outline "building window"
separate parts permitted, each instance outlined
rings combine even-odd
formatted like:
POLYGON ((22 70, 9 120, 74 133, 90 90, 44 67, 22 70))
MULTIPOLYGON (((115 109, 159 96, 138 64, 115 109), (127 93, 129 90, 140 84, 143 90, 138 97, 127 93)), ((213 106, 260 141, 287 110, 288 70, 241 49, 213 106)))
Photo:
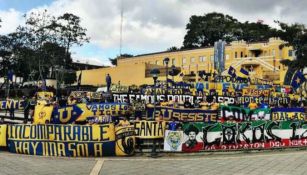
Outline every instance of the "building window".
POLYGON ((293 50, 289 50, 288 52, 288 56, 291 57, 293 57, 293 50))
POLYGON ((183 58, 182 60, 182 64, 186 64, 186 58, 183 58))
POLYGON ((205 62, 206 61, 206 57, 204 56, 200 56, 199 58, 199 62, 205 62))
POLYGON ((156 61, 156 65, 160 64, 159 63, 159 61, 156 61))
POLYGON ((226 54, 226 60, 230 59, 229 58, 229 54, 226 54))
POLYGON ((237 52, 235 52, 235 58, 237 58, 237 52))
POLYGON ((275 56, 275 49, 273 49, 272 52, 272 56, 275 56))
POLYGON ((195 58, 193 57, 191 57, 190 62, 193 63, 195 62, 195 58))
POLYGON ((241 59, 243 57, 243 53, 242 50, 240 56, 241 54, 241 59))
POLYGON ((176 64, 176 60, 174 59, 172 59, 172 65, 175 65, 176 64))
POLYGON ((214 56, 212 54, 210 57, 211 62, 214 62, 214 56))

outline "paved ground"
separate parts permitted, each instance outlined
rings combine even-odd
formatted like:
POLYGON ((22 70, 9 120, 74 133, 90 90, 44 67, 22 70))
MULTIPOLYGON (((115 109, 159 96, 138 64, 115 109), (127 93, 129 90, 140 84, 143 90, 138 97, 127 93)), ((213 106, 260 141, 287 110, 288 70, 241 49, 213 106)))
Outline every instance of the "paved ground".
POLYGON ((204 154, 184 155, 180 154, 175 156, 165 156, 155 159, 144 156, 105 158, 61 158, 20 155, 4 152, 0 152, 0 174, 16 174, 20 175, 25 174, 89 174, 115 175, 119 174, 131 174, 137 175, 150 174, 158 175, 171 174, 177 175, 190 174, 208 174, 231 175, 260 175, 264 174, 269 175, 302 175, 307 174, 307 151, 303 150, 297 151, 289 150, 287 151, 259 152, 257 153, 224 153, 212 154, 208 153, 204 154))

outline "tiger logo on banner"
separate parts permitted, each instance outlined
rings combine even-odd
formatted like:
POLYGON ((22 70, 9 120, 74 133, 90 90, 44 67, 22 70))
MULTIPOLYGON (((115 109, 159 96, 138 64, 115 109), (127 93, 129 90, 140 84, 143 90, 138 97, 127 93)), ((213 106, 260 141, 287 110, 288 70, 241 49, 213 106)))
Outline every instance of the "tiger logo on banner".
POLYGON ((53 108, 53 106, 37 105, 35 107, 35 111, 33 120, 33 124, 43 124, 50 122, 52 114, 53 108))
POLYGON ((7 146, 6 140, 7 130, 7 125, 0 125, 0 147, 3 146, 7 146))
POLYGON ((166 130, 165 133, 164 146, 164 150, 167 151, 180 151, 178 152, 182 151, 181 146, 183 142, 183 131, 176 131, 166 130))
POLYGON ((135 130, 133 126, 130 126, 126 127, 116 127, 115 129, 116 147, 116 155, 119 156, 123 156, 132 155, 134 154, 135 142, 135 130))

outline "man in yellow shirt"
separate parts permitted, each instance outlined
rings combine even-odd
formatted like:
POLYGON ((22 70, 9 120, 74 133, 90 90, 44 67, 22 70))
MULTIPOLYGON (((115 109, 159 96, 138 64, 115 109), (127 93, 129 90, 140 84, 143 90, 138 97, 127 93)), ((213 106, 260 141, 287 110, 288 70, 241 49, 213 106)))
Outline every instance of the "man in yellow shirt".
POLYGON ((124 126, 122 127, 129 126, 130 126, 130 122, 128 121, 126 117, 125 116, 123 120, 120 120, 119 124, 117 125, 120 126, 124 126))
POLYGON ((254 109, 258 108, 257 102, 256 104, 253 99, 249 104, 248 106, 250 109, 254 109))

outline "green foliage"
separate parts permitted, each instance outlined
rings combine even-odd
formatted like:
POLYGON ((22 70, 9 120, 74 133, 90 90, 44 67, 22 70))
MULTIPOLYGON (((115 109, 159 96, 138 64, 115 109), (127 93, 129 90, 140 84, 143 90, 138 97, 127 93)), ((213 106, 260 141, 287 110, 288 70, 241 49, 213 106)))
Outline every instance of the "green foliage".
POLYGON ((237 20, 231 16, 220 13, 212 12, 214 13, 209 13, 202 16, 197 16, 195 15, 191 16, 190 20, 186 27, 187 32, 184 38, 183 48, 193 48, 200 47, 213 46, 215 41, 222 40, 229 42, 236 40, 244 40, 248 42, 254 42, 266 40, 271 37, 276 35, 276 29, 272 29, 270 26, 260 23, 254 23, 246 22, 242 23, 237 20))
MULTIPOLYGON (((302 69, 307 66, 307 31, 305 25, 296 23, 291 25, 282 22, 276 21, 279 25, 280 29, 271 28, 269 25, 263 24, 259 22, 255 23, 251 23, 247 21, 243 23, 239 21, 231 16, 219 13, 213 12, 214 13, 209 13, 202 16, 198 16, 194 15, 190 17, 190 21, 186 26, 187 32, 184 38, 183 47, 182 49, 202 47, 213 46, 215 41, 222 40, 229 42, 237 40, 244 40, 248 42, 254 42, 265 41, 272 37, 279 37, 293 47, 295 51, 296 59, 292 61, 290 60, 282 60, 281 63, 287 66, 289 66, 295 69, 302 69)), ((280 46, 282 49, 283 45, 280 46)))
POLYGON ((24 15, 25 19, 25 25, 18 27, 15 32, 9 34, 4 36, 0 36, 0 57, 2 57, 0 69, 0 76, 5 75, 9 69, 14 69, 14 73, 18 76, 22 76, 25 80, 29 80, 30 72, 33 79, 41 78, 39 79, 46 78, 51 75, 49 78, 54 77, 55 71, 54 73, 55 68, 71 69, 71 63, 72 61, 70 51, 71 46, 76 45, 80 46, 84 43, 89 42, 89 38, 86 35, 86 29, 80 26, 81 21, 79 17, 72 14, 66 13, 58 17, 53 16, 48 14, 46 10, 42 12, 33 12, 28 15, 24 15))
POLYGON ((231 16, 218 13, 209 13, 202 16, 198 16, 194 15, 190 17, 190 20, 186 27, 188 33, 185 35, 183 44, 184 48, 192 48, 199 47, 210 46, 214 45, 214 42, 222 39, 228 42, 232 41, 237 37, 237 33, 240 32, 238 29, 239 22, 231 16))
POLYGON ((133 55, 129 54, 123 54, 120 56, 118 56, 112 59, 113 58, 109 58, 109 62, 110 61, 112 65, 116 66, 117 65, 117 61, 118 59, 129 58, 133 57, 133 55))
POLYGON ((176 51, 181 50, 175 46, 173 46, 169 48, 168 47, 167 51, 176 51))
POLYGON ((64 77, 63 77, 65 85, 66 84, 73 84, 77 79, 76 73, 74 72, 71 73, 67 72, 65 74, 64 72, 64 77))
POLYGON ((297 70, 307 67, 307 30, 305 26, 305 25, 296 23, 291 25, 277 21, 276 21, 279 25, 281 29, 277 31, 278 36, 283 40, 287 41, 289 43, 286 45, 291 45, 295 51, 295 53, 296 59, 292 60, 282 60, 281 63, 294 69, 297 70))

